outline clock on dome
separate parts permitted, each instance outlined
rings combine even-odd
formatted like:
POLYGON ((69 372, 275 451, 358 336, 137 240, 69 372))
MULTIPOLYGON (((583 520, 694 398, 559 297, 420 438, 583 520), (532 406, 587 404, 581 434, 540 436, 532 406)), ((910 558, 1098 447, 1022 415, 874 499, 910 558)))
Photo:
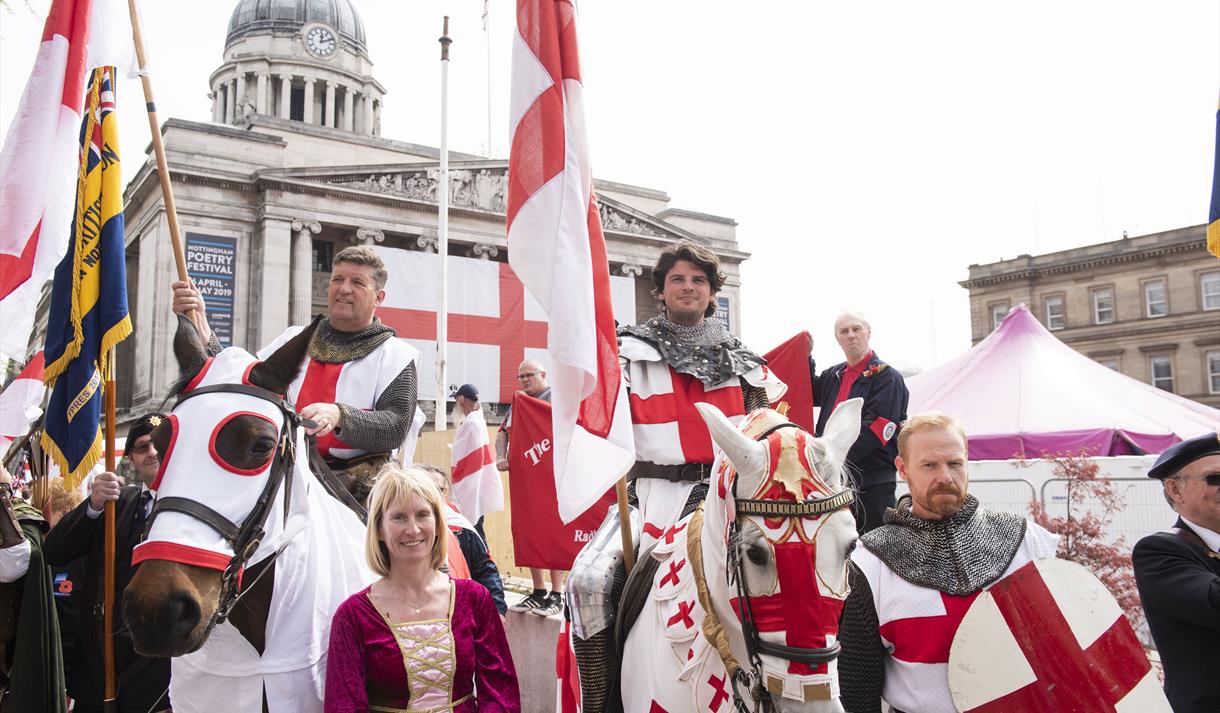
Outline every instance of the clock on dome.
POLYGON ((324 25, 315 25, 305 30, 304 44, 311 53, 321 58, 328 58, 332 56, 337 48, 337 40, 333 31, 324 25))

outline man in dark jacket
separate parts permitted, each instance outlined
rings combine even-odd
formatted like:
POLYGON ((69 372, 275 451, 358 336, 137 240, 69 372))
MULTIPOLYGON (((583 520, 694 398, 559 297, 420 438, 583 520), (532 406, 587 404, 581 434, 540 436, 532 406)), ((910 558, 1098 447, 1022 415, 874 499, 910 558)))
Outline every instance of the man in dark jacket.
POLYGON ((103 710, 104 688, 104 668, 102 652, 102 583, 104 531, 102 514, 106 501, 116 501, 114 645, 118 690, 117 702, 120 713, 143 713, 168 709, 169 659, 144 657, 135 653, 131 638, 122 619, 122 593, 134 575, 131 559, 133 549, 140 541, 153 498, 148 486, 154 480, 160 463, 158 454, 151 441, 151 432, 165 417, 155 414, 142 417, 131 426, 126 439, 126 455, 131 461, 135 484, 123 487, 115 473, 101 473, 94 478, 90 497, 66 515, 49 533, 44 548, 48 564, 61 567, 81 557, 85 558, 84 577, 77 585, 81 588, 80 609, 75 650, 67 666, 67 692, 76 702, 76 713, 99 713, 103 710))
POLYGON ((1199 713, 1220 711, 1220 582, 1220 434, 1206 434, 1175 445, 1161 455, 1147 475, 1162 481, 1165 497, 1180 516, 1173 529, 1145 537, 1134 547, 1133 558, 1136 581, 1149 626, 1164 667, 1165 692, 1175 713, 1199 713))
POLYGON ((877 357, 870 347, 871 327, 861 314, 846 311, 835 320, 835 338, 847 359, 817 374, 814 359, 809 359, 814 405, 820 409, 815 434, 821 436, 832 412, 841 402, 858 397, 864 398, 860 436, 847 454, 847 461, 858 493, 852 507, 860 534, 880 526, 885 508, 895 506, 896 474, 894 459, 898 454, 896 435, 901 424, 906 418, 909 394, 901 374, 877 357))

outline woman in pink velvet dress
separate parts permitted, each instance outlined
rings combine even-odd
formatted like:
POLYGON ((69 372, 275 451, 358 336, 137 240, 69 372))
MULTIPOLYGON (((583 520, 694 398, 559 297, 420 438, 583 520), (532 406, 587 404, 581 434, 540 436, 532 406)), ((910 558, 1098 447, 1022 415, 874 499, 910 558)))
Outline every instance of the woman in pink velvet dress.
POLYGON ((446 541, 442 498, 427 474, 415 468, 404 469, 392 464, 382 472, 370 496, 366 556, 371 568, 381 577, 369 587, 351 596, 336 611, 332 622, 327 667, 325 713, 453 713, 520 711, 518 683, 503 626, 487 589, 474 580, 454 580, 440 570, 446 559, 446 541))

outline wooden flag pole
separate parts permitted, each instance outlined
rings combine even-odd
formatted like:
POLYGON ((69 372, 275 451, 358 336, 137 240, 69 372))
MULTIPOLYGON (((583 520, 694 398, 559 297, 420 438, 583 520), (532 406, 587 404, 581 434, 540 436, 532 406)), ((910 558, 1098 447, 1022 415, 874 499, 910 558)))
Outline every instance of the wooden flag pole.
POLYGON ((631 525, 626 478, 624 476, 617 481, 615 486, 620 523, 620 532, 622 543, 625 570, 629 574, 634 566, 634 548, 631 525))
MULTIPOLYGON (((116 536, 116 507, 114 501, 106 501, 104 508, 103 596, 103 614, 104 710, 108 713, 117 713, 117 684, 113 637, 114 629, 116 536)), ((105 427, 105 470, 112 473, 116 471, 115 441, 116 397, 114 376, 115 348, 111 347, 107 360, 104 391, 105 427)))
MULTIPOLYGON (((180 228, 162 136, 160 130, 150 77, 146 68, 146 57, 136 4, 137 0, 128 0, 129 14, 133 32, 133 38, 146 106, 158 176, 166 209, 172 247, 179 281, 189 282, 180 228)), ((200 315, 193 309, 188 316, 202 335, 200 315)))

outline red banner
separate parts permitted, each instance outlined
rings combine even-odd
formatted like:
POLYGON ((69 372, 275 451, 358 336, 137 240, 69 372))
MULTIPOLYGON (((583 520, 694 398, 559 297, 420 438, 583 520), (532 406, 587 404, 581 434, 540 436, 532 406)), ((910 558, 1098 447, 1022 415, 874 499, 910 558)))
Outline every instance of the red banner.
POLYGON ((518 392, 513 399, 509 451, 509 483, 515 565, 545 569, 568 570, 580 550, 591 538, 601 524, 609 507, 616 502, 614 491, 610 490, 590 508, 566 526, 559 517, 553 467, 551 407, 549 403, 518 392))
MULTIPOLYGON (((809 359, 812 346, 812 337, 808 331, 803 331, 764 355, 768 362, 769 367, 789 388, 781 400, 788 403, 789 407, 787 414, 788 419, 812 435, 815 431, 815 427, 809 359)), ((779 402, 772 404, 773 409, 779 402)))

